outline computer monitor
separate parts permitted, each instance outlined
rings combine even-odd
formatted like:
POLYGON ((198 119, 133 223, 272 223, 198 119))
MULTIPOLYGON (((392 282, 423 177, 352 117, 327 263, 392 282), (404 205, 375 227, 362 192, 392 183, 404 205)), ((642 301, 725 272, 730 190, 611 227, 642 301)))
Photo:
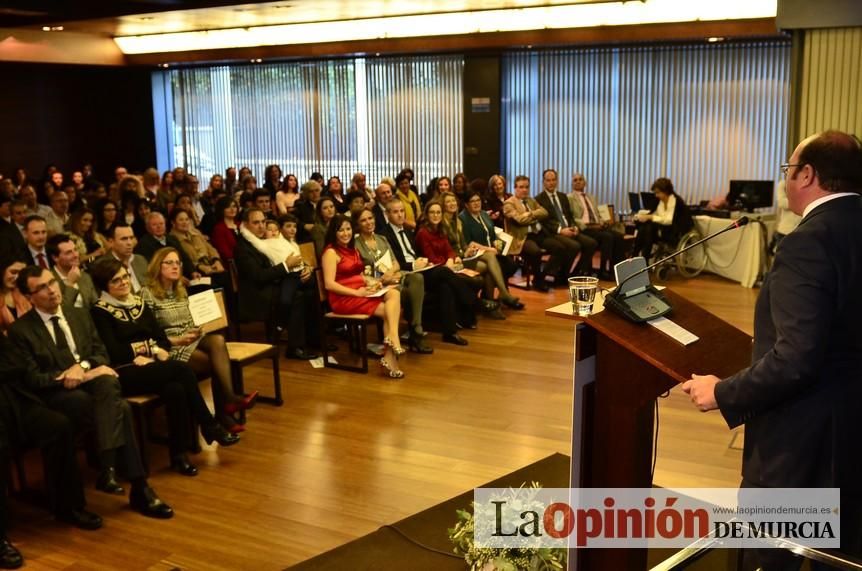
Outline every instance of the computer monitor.
POLYGON ((753 212, 758 208, 772 208, 774 200, 774 181, 770 180, 731 180, 729 193, 727 199, 730 208, 735 209, 743 209, 749 212, 753 212))
POLYGON ((636 213, 641 210, 641 206, 640 195, 636 192, 628 192, 630 207, 631 212, 636 213))
POLYGON ((651 212, 655 211, 658 206, 659 202, 659 198, 652 192, 640 192, 642 208, 651 212))

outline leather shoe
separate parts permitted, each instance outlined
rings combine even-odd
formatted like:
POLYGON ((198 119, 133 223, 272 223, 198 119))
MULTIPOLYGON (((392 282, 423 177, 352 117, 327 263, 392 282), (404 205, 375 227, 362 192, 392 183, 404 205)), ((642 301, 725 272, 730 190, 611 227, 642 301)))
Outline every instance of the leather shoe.
POLYGON ((2 537, 0 540, 0 568, 5 569, 17 569, 23 565, 24 560, 21 554, 15 546, 6 538, 2 537))
POLYGON ((525 306, 518 297, 512 297, 501 300, 501 303, 513 309, 518 310, 524 310, 525 306))
POLYGON ((195 476, 198 474, 198 470, 196 466, 192 464, 186 454, 181 454, 171 459, 171 469, 180 474, 187 476, 195 476))
POLYGON ((97 479, 96 484, 97 489, 106 493, 118 495, 122 495, 125 493, 125 489, 116 481, 116 472, 114 468, 108 468, 103 470, 97 479))
POLYGON ((432 354, 434 350, 426 344, 422 336, 411 334, 409 341, 409 345, 412 350, 417 353, 424 354, 432 354))
POLYGON ((454 334, 443 334, 443 341, 447 343, 456 344, 454 345, 464 346, 468 345, 468 341, 456 333, 454 334))
POLYGON ((232 434, 219 424, 215 423, 209 426, 201 426, 201 432, 207 444, 212 444, 213 441, 217 442, 222 446, 230 446, 239 442, 240 437, 235 434, 232 434))
POLYGON ((58 514, 56 518, 58 521, 69 524, 84 530, 96 530, 102 527, 103 523, 102 518, 96 514, 82 509, 80 510, 73 510, 67 513, 58 514))
POLYGON ((285 357, 294 359, 303 360, 309 360, 316 359, 318 355, 307 350, 303 348, 297 348, 292 350, 288 348, 285 353, 285 357))
POLYGON ((163 519, 168 519, 173 517, 174 513, 171 507, 160 499, 152 488, 148 486, 144 486, 143 488, 133 489, 130 495, 129 501, 131 508, 148 517, 163 519))

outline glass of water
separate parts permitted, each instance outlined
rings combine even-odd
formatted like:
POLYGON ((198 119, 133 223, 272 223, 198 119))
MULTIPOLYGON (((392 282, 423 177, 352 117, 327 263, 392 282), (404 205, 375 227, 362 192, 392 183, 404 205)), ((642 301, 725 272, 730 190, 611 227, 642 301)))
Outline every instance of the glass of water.
POLYGON ((592 277, 573 277, 568 279, 569 285, 570 300, 573 305, 573 311, 576 310, 579 316, 585 317, 591 314, 598 285, 598 278, 592 277))

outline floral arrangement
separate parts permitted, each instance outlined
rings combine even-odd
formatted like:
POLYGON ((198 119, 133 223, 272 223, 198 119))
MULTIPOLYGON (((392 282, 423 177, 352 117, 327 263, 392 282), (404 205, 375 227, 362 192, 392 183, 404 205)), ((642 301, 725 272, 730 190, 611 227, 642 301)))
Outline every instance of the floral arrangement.
MULTIPOLYGON (((467 510, 456 510, 458 519, 454 527, 448 530, 449 539, 454 545, 454 552, 458 555, 463 556, 471 571, 556 571, 564 569, 567 561, 567 550, 560 548, 523 547, 517 548, 479 548, 474 545, 475 523, 474 514, 467 510)), ((536 493, 542 486, 538 483, 533 481, 527 489, 523 483, 517 490, 511 488, 500 499, 518 500, 523 506, 530 506, 534 501, 536 493)), ((471 502, 473 512, 478 509, 493 509, 471 502)))

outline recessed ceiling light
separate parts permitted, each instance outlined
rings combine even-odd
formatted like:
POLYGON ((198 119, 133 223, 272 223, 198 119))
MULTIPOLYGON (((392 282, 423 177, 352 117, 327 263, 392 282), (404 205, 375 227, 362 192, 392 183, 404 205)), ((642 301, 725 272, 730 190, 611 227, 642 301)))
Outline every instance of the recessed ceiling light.
POLYGON ((158 64, 158 67, 164 68, 168 68, 169 66, 169 64, 167 63, 160 63, 162 64, 158 64))
POLYGON ((721 42, 725 40, 725 38, 723 37, 711 37, 707 38, 707 41, 711 43, 721 42))
POLYGON ((155 20, 154 19, 153 17, 145 16, 143 17, 139 17, 138 20, 143 22, 155 20))
POLYGON ((52 32, 63 31, 65 27, 61 26, 42 26, 42 31, 48 32, 52 32))
POLYGON ((263 60, 260 58, 253 58, 249 61, 252 63, 261 63, 263 60))

